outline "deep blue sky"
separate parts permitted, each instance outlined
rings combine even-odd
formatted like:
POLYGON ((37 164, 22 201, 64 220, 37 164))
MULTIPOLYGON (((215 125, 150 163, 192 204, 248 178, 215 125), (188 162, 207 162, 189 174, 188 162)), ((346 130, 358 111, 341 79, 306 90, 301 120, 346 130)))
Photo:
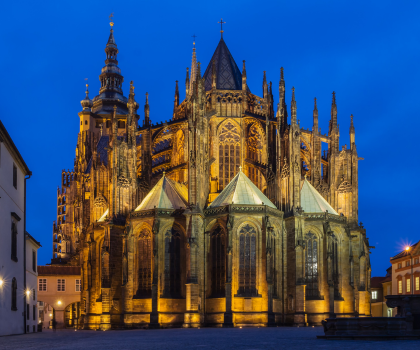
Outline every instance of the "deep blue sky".
POLYGON ((359 217, 366 227, 370 243, 377 248, 371 252, 373 275, 383 275, 389 264, 389 258, 397 253, 405 242, 417 242, 420 237, 414 228, 419 188, 418 173, 417 132, 420 123, 418 110, 420 46, 420 1, 278 1, 265 2, 239 1, 186 2, 180 1, 119 2, 111 1, 32 1, 6 2, 2 5, 1 42, 1 118, 34 175, 28 182, 27 203, 27 230, 43 244, 39 257, 39 264, 48 263, 52 255, 52 223, 56 218, 56 189, 60 183, 61 169, 72 168, 78 131, 80 102, 84 98, 85 78, 89 78, 91 98, 99 91, 99 75, 105 59, 104 49, 109 35, 109 13, 114 12, 115 36, 119 51, 119 65, 125 78, 124 93, 128 95, 129 80, 133 80, 142 118, 145 91, 150 93, 150 114, 153 122, 169 119, 172 112, 175 80, 180 80, 181 100, 184 96, 185 69, 191 64, 192 35, 197 34, 197 55, 202 64, 203 74, 220 38, 218 22, 221 16, 226 21, 224 38, 239 67, 246 59, 248 81, 251 91, 261 95, 263 70, 273 83, 276 105, 280 66, 284 67, 289 107, 292 85, 296 88, 297 113, 303 127, 312 128, 313 97, 318 97, 319 123, 323 133, 327 132, 330 115, 331 93, 336 90, 341 144, 349 143, 350 114, 354 115, 358 154, 366 160, 359 162, 359 217))

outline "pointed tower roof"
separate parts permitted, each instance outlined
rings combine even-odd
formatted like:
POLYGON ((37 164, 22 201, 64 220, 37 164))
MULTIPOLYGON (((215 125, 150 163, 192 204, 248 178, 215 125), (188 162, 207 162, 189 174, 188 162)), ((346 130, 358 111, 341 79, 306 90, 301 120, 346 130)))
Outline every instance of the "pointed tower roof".
POLYGON ((277 209, 275 205, 260 191, 244 173, 240 170, 239 172, 223 190, 216 198, 209 207, 211 208, 228 205, 229 204, 237 204, 260 205, 266 205, 273 208, 277 209))
POLYGON ((139 206, 134 211, 148 210, 156 208, 169 209, 178 209, 181 207, 186 208, 188 204, 188 189, 183 185, 168 178, 163 173, 163 176, 157 183, 149 193, 143 200, 139 206))
POLYGON ((215 61, 216 71, 216 88, 224 90, 242 90, 242 75, 226 44, 222 37, 215 51, 205 72, 203 77, 205 80, 205 90, 208 91, 212 89, 212 80, 213 60, 215 61))
POLYGON ((328 213, 338 215, 338 214, 331 206, 322 196, 305 178, 302 185, 301 190, 301 206, 304 211, 308 213, 320 213, 324 212, 328 209, 328 213))

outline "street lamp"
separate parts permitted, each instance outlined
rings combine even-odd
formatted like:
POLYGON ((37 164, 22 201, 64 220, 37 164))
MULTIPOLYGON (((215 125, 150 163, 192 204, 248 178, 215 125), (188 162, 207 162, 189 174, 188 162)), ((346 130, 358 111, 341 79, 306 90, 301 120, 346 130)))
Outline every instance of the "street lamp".
POLYGON ((3 281, 4 280, 0 279, 0 288, 3 284, 3 281))
POLYGON ((62 303, 59 299, 58 304, 58 305, 62 305, 60 304, 62 303))

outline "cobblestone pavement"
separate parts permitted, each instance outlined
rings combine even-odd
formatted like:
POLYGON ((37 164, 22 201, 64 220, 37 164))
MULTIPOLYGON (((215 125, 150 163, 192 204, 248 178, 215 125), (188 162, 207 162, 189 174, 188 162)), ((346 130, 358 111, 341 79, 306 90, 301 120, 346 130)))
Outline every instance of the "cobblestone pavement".
POLYGON ((44 350, 67 349, 115 349, 119 350, 128 349, 228 349, 285 349, 289 350, 296 349, 352 349, 356 347, 360 350, 378 348, 382 350, 400 348, 420 348, 420 340, 408 341, 395 341, 325 340, 316 339, 316 335, 323 335, 323 329, 319 327, 313 328, 299 328, 279 327, 277 328, 265 328, 221 329, 215 328, 185 329, 144 330, 110 331, 106 332, 92 331, 83 331, 59 330, 55 333, 47 330, 41 333, 12 336, 0 337, 0 349, 40 349, 44 350))

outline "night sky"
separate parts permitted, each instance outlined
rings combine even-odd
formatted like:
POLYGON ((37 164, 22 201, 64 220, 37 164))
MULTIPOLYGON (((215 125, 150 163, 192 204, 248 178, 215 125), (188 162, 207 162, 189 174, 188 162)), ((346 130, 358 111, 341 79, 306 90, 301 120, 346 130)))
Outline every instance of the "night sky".
POLYGON ((1 119, 34 175, 28 180, 27 203, 27 229, 43 246, 39 252, 39 264, 48 263, 52 256, 52 224, 56 217, 56 191, 61 179, 61 170, 73 168, 79 124, 80 101, 84 98, 85 78, 89 79, 91 99, 99 92, 99 75, 105 59, 104 49, 109 35, 109 14, 114 11, 115 37, 119 51, 119 66, 125 79, 123 95, 128 96, 130 79, 134 81, 136 98, 140 105, 139 114, 143 118, 144 93, 149 92, 151 122, 169 120, 172 115, 175 81, 180 80, 181 101, 185 95, 184 86, 186 67, 191 65, 192 35, 197 35, 197 56, 204 72, 220 38, 220 17, 226 21, 224 39, 239 67, 246 60, 248 84, 252 92, 262 96, 263 70, 267 70, 267 79, 273 82, 274 98, 277 105, 280 66, 285 68, 286 96, 289 108, 292 86, 296 88, 297 114, 303 128, 312 128, 313 97, 318 98, 319 124, 323 133, 327 133, 330 116, 332 91, 336 91, 340 132, 340 145, 349 144, 350 113, 354 115, 358 155, 365 159, 359 162, 359 220, 363 222, 372 246, 372 276, 384 275, 390 258, 401 250, 404 244, 417 242, 420 237, 413 228, 417 218, 416 204, 419 191, 417 137, 420 124, 418 111, 420 46, 420 1, 270 1, 214 1, 210 2, 162 1, 125 1, 120 3, 113 1, 11 1, 3 3, 1 22, 1 119))

